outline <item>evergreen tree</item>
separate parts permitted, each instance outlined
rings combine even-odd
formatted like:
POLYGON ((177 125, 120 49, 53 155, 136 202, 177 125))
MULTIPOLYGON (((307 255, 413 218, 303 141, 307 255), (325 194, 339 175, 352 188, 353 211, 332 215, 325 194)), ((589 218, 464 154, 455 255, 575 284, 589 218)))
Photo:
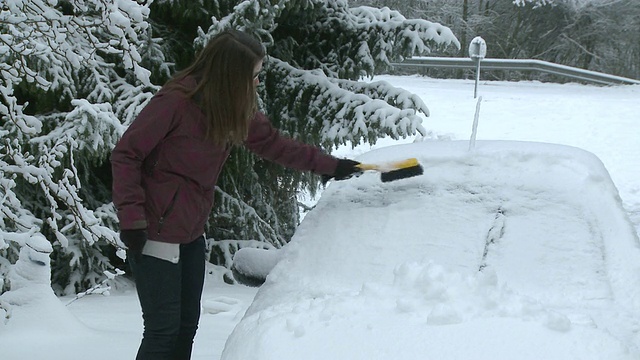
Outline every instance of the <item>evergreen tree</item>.
POLYGON ((11 289, 11 284, 4 279, 16 260, 18 252, 31 238, 45 236, 54 246, 52 257, 52 281, 59 294, 71 293, 96 284, 103 276, 103 270, 112 267, 108 254, 118 247, 114 211, 110 204, 110 184, 104 164, 117 140, 155 89, 149 80, 149 71, 140 66, 141 56, 138 49, 143 49, 147 25, 148 7, 126 0, 57 1, 32 0, 28 1, 4 1, 0 17, 0 59, 0 135, 0 293, 11 289))
MULTIPOLYGON (((262 41, 267 49, 268 56, 265 62, 260 89, 261 106, 279 130, 299 140, 324 147, 329 152, 334 146, 349 143, 355 145, 364 141, 374 143, 382 135, 397 138, 427 132, 421 125, 420 112, 428 115, 428 109, 418 97, 382 82, 364 83, 356 80, 388 70, 390 62, 399 61, 408 56, 427 54, 433 49, 440 50, 451 44, 460 45, 447 27, 424 20, 408 20, 396 11, 366 7, 349 8, 346 1, 292 0, 269 1, 250 0, 242 2, 213 2, 209 10, 214 20, 206 31, 200 30, 194 44, 196 49, 225 28, 235 28, 251 33, 262 41)), ((227 240, 257 240, 280 247, 290 239, 298 223, 297 194, 303 187, 314 192, 319 180, 309 173, 299 173, 256 158, 242 149, 236 149, 224 168, 217 191, 216 208, 212 215, 208 234, 218 241, 214 261, 222 261, 241 245, 227 240)), ((156 4, 168 7, 161 13, 179 13, 201 14, 185 2, 169 1, 156 4)), ((185 28, 183 34, 193 31, 185 28)), ((199 23, 196 16, 192 23, 199 23)))
MULTIPOLYGON (((382 71, 393 61, 458 42, 448 28, 422 20, 407 20, 395 11, 366 8, 350 9, 345 1, 205 1, 170 0, 144 1, 119 0, 6 1, 0 14, 0 77, 0 137, 0 292, 12 290, 6 275, 29 238, 42 234, 52 245, 52 285, 59 295, 84 290, 101 282, 104 269, 122 265, 124 254, 118 238, 115 211, 111 203, 109 153, 125 129, 172 72, 188 65, 201 45, 224 28, 232 27, 250 32, 262 40, 269 53, 260 94, 263 108, 279 129, 303 141, 331 149, 332 145, 370 141, 384 135, 399 137, 419 132, 427 135, 418 112, 429 113, 420 99, 385 83, 358 83, 356 79, 382 71)), ((303 187, 317 187, 318 179, 310 175, 293 172, 258 159, 238 148, 228 161, 217 192, 217 204, 208 234, 219 240, 257 239, 267 247, 285 244, 297 225, 296 193, 303 187)), ((237 247, 237 241, 219 241, 237 247)))

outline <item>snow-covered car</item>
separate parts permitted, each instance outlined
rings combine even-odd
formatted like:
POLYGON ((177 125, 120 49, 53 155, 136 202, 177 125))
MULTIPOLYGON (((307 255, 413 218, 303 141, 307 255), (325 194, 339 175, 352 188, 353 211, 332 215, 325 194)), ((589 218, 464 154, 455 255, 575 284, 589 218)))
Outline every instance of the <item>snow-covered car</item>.
POLYGON ((595 155, 573 147, 540 143, 504 141, 479 141, 471 148, 466 141, 429 141, 374 150, 359 157, 360 162, 377 163, 415 156, 424 168, 424 175, 383 183, 376 172, 367 172, 359 177, 329 184, 315 208, 303 220, 292 241, 280 251, 279 260, 257 293, 255 299, 227 341, 222 357, 226 360, 401 359, 537 359, 640 359, 640 249, 638 238, 626 214, 607 170, 595 155))

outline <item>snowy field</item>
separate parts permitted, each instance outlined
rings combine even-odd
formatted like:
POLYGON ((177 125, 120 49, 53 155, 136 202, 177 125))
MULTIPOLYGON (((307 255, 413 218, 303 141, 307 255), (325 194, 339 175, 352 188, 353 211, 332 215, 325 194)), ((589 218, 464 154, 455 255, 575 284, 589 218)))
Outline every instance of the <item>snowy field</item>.
MULTIPOLYGON (((624 207, 636 230, 640 232, 640 144, 637 135, 640 131, 640 86, 605 87, 570 84, 564 85, 534 83, 481 82, 478 93, 482 98, 477 136, 478 140, 512 140, 557 143, 581 148, 594 154, 603 162, 619 192, 624 207)), ((30 304, 14 312, 12 320, 0 329, 0 347, 3 360, 32 359, 97 360, 119 358, 132 359, 139 344, 142 325, 137 298, 133 289, 124 289, 109 296, 90 296, 64 306, 71 298, 56 299, 49 296, 33 297, 38 289, 24 295, 33 298, 30 304)), ((417 77, 384 77, 373 79, 385 81, 419 94, 432 112, 423 124, 435 138, 442 140, 469 140, 476 105, 472 81, 439 80, 417 77)), ((216 269, 212 267, 203 298, 203 313, 192 359, 220 359, 226 340, 253 300, 257 289, 223 284, 218 278, 216 269)), ((626 328, 621 330, 626 337, 623 343, 636 348, 640 347, 640 326, 628 320, 626 328)), ((451 304, 463 320, 473 315, 474 304, 451 304)), ((358 156, 368 151, 370 147, 362 146, 354 149, 342 148, 336 152, 341 156, 358 156)), ((567 319, 582 326, 594 320, 569 312, 567 319)), ((563 331, 565 318, 559 316, 550 322, 563 331)), ((397 143, 390 141, 380 141, 374 148, 397 143)), ((548 339, 559 343, 565 332, 559 331, 559 336, 548 339)), ((294 330, 302 316, 292 319, 291 325, 294 330)), ((466 332, 461 336, 491 335, 466 332)), ((595 276, 585 278, 586 283, 598 280, 595 276)), ((233 359, 233 354, 226 353, 226 359, 233 359)), ((462 282, 459 291, 467 291, 462 282)), ((617 348, 622 359, 624 349, 617 348)), ((406 269, 408 279, 412 269, 406 269)), ((549 297, 561 295, 550 292, 549 297)), ((512 286, 516 294, 521 290, 512 286)), ((636 320, 639 314, 631 314, 636 320)))

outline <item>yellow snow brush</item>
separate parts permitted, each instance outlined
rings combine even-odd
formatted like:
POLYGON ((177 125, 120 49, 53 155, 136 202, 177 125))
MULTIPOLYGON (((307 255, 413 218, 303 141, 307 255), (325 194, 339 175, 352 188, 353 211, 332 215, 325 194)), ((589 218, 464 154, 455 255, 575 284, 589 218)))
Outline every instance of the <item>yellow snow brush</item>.
POLYGON ((419 163, 416 158, 407 158, 409 159, 378 164, 366 164, 362 163, 356 166, 364 171, 372 170, 373 171, 377 171, 381 173, 381 182, 388 182, 411 177, 422 175, 424 171, 422 166, 419 163))

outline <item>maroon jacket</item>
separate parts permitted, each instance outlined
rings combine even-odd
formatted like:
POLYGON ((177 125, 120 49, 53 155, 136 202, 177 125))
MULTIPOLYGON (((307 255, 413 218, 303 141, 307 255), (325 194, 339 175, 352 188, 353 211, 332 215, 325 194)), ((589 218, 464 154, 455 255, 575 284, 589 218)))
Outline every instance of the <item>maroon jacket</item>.
MULTIPOLYGON (((116 207, 121 229, 147 229, 149 238, 158 241, 172 243, 187 243, 202 235, 214 202, 214 189, 221 169, 230 152, 229 148, 214 145, 205 139, 204 115, 195 103, 177 91, 165 91, 161 90, 150 101, 127 130, 112 152, 111 158, 113 175, 113 201, 116 207)), ((333 174, 337 165, 337 159, 324 153, 319 149, 282 136, 271 124, 264 114, 258 112, 252 120, 245 146, 261 157, 294 169, 312 171, 318 174, 333 174)))

